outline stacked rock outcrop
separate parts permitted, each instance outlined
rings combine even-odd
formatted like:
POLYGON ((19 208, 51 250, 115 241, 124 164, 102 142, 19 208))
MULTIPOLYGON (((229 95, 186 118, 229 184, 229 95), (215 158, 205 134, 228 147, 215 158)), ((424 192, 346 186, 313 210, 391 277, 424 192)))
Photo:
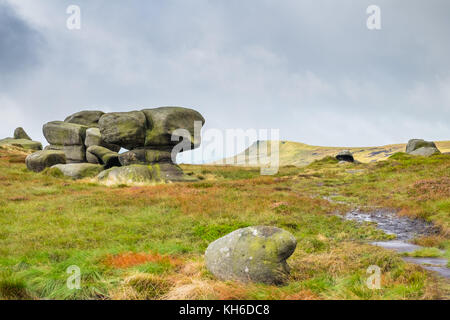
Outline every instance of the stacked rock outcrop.
MULTIPOLYGON (((80 179, 84 172, 91 174, 97 171, 99 165, 102 169, 98 177, 99 181, 106 184, 127 183, 137 182, 142 183, 157 181, 181 181, 186 180, 182 171, 175 163, 176 154, 186 147, 193 149, 200 145, 200 138, 199 131, 205 122, 204 118, 195 110, 180 107, 163 107, 152 109, 146 109, 139 111, 104 113, 100 111, 82 111, 68 117, 63 121, 53 121, 44 125, 43 132, 49 144, 45 149, 45 156, 54 159, 58 154, 58 166, 54 166, 65 175, 80 179), (78 165, 86 163, 93 164, 98 167, 78 165), (181 141, 184 148, 175 148, 181 141), (122 154, 118 153, 122 148, 128 150, 122 154), (63 162, 61 154, 65 157, 63 162)), ((45 169, 45 164, 54 161, 42 161, 37 165, 33 164, 34 159, 43 158, 36 155, 27 159, 27 164, 30 170, 41 171, 45 169)))
POLYGON ((36 150, 34 151, 42 150, 42 145, 40 142, 32 140, 22 127, 19 127, 15 129, 13 137, 9 137, 4 139, 0 139, 0 145, 10 145, 15 146, 29 150, 36 150))

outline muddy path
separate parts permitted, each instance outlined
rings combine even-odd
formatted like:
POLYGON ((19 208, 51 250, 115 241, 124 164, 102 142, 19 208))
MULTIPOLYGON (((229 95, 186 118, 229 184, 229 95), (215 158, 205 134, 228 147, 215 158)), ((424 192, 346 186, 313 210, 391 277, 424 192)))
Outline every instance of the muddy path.
MULTIPOLYGON (((396 240, 373 242, 371 244, 401 253, 407 253, 422 249, 424 248, 409 242, 417 237, 437 234, 439 230, 430 223, 419 219, 411 219, 407 217, 400 217, 394 212, 387 210, 379 209, 368 212, 364 212, 356 208, 344 215, 344 219, 355 221, 362 223, 367 222, 375 223, 377 228, 383 231, 387 234, 396 235, 396 240)), ((402 257, 405 261, 419 265, 425 269, 436 272, 446 278, 450 278, 450 270, 447 266, 447 258, 409 257, 402 257)))

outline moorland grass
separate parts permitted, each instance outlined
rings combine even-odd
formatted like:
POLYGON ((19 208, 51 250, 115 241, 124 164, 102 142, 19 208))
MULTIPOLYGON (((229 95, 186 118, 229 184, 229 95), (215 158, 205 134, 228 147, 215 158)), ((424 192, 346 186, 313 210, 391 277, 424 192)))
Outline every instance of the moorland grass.
POLYGON ((22 161, 27 153, 16 149, 1 148, 0 153, 0 298, 9 299, 439 299, 448 297, 448 286, 444 280, 417 266, 406 264, 399 255, 367 244, 370 240, 380 240, 390 238, 374 227, 344 220, 337 215, 355 206, 383 206, 413 217, 422 217, 438 223, 442 231, 430 244, 448 250, 449 211, 448 206, 449 192, 442 180, 450 176, 450 156, 446 155, 415 159, 399 154, 381 163, 339 165, 331 159, 317 161, 306 167, 282 167, 276 176, 260 176, 258 169, 227 166, 205 166, 183 165, 184 172, 202 178, 200 182, 186 184, 180 183, 135 187, 106 187, 87 180, 75 181, 50 174, 29 172, 22 161), (292 268, 289 282, 279 287, 256 284, 241 285, 237 282, 219 282, 206 270, 202 255, 210 242, 236 229, 250 225, 274 225, 290 231, 298 240, 297 250, 288 261, 292 268), (382 290, 371 290, 366 287, 367 267, 378 264, 382 271, 382 290), (81 268, 81 290, 70 290, 67 286, 67 268, 73 264, 81 268), (328 201, 331 196, 343 201, 328 201))

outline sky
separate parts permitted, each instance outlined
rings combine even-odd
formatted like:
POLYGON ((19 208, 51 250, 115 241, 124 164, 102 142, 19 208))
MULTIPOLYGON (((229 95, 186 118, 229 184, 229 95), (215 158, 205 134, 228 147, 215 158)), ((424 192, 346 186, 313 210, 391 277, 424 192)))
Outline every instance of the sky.
POLYGON ((12 136, 14 129, 20 125, 36 140, 46 143, 42 134, 42 125, 52 120, 64 120, 68 115, 82 110, 127 111, 164 106, 182 106, 197 109, 206 119, 205 129, 279 129, 280 139, 325 146, 371 146, 406 142, 413 137, 431 140, 450 140, 450 3, 446 0, 358 0, 244 0, 167 0, 163 1, 75 0, 0 0, 0 137, 12 136), (369 14, 365 11, 369 5, 377 5, 381 10, 381 30, 369 30, 366 24, 369 14), (81 30, 69 30, 65 24, 70 15, 66 11, 69 5, 78 5, 81 11, 81 30))

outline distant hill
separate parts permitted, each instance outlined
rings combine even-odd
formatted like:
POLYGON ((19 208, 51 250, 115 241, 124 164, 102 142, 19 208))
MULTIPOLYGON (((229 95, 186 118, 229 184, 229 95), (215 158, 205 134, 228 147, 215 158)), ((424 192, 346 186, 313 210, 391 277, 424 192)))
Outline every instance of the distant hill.
MULTIPOLYGON (((365 163, 373 162, 387 159, 388 157, 397 152, 405 152, 406 144, 397 144, 375 147, 331 147, 313 146, 301 143, 288 141, 280 141, 279 147, 280 161, 280 166, 292 165, 297 166, 304 166, 316 160, 322 159, 326 156, 335 156, 340 150, 350 150, 353 154, 356 160, 365 163)), ((214 162, 213 164, 231 164, 239 166, 250 166, 251 160, 255 160, 256 155, 259 159, 258 148, 258 142, 255 142, 253 145, 237 156, 219 161, 214 162)), ((440 141, 435 143, 442 153, 450 152, 450 141, 440 141)), ((270 148, 272 141, 267 141, 267 148, 270 156, 270 148)))

